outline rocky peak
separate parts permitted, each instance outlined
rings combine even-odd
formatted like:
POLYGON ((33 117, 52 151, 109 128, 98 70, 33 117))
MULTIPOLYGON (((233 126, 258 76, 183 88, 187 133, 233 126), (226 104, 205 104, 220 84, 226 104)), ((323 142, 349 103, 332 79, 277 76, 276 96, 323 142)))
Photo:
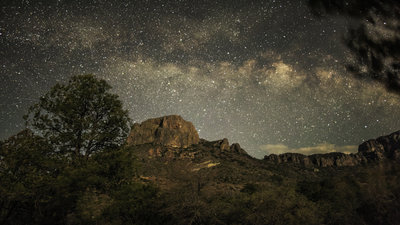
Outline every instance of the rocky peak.
POLYGON ((152 143, 158 145, 173 147, 178 148, 186 148, 193 144, 199 144, 199 136, 195 128, 192 123, 184 120, 181 116, 177 115, 170 115, 162 117, 149 119, 139 124, 135 123, 132 128, 127 140, 127 145, 139 145, 143 144, 152 143))

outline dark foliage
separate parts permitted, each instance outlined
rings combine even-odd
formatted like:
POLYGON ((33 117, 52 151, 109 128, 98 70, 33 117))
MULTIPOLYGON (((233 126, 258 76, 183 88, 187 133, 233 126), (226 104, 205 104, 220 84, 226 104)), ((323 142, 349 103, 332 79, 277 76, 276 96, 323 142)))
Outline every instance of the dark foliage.
POLYGON ((27 129, 1 143, 0 156, 0 224, 44 224, 145 224, 144 221, 152 221, 147 224, 156 224, 159 219, 152 212, 156 210, 158 206, 155 201, 158 197, 158 190, 152 186, 138 182, 136 173, 137 163, 131 151, 121 146, 124 142, 128 131, 128 117, 116 95, 108 93, 110 87, 104 80, 98 80, 91 75, 74 76, 67 85, 57 85, 36 104, 31 108, 27 118, 28 123, 34 131, 27 129))
POLYGON ((92 75, 80 75, 78 76, 73 76, 66 85, 58 84, 42 97, 38 103, 29 108, 29 112, 25 117, 28 126, 37 134, 43 137, 53 146, 55 151, 62 155, 74 157, 83 156, 87 157, 94 153, 105 149, 116 148, 125 142, 128 131, 129 131, 127 111, 122 109, 122 103, 118 100, 118 96, 108 92, 112 88, 103 80, 98 80, 92 75))

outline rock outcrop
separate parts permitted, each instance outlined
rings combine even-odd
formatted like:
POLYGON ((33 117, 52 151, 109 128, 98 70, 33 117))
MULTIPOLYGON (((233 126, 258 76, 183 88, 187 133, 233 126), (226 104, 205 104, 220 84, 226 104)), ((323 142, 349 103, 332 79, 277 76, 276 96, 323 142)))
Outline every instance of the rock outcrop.
POLYGON ((273 154, 265 156, 264 160, 279 164, 282 163, 290 163, 308 167, 331 167, 354 166, 364 164, 371 162, 380 162, 386 160, 386 159, 400 161, 400 131, 398 131, 389 135, 369 140, 359 145, 358 152, 354 154, 347 154, 335 152, 324 154, 305 155, 296 153, 286 153, 278 155, 273 154))
POLYGON ((143 144, 152 143, 158 145, 173 147, 178 148, 186 148, 191 145, 199 143, 199 136, 195 128, 192 123, 184 120, 181 116, 177 115, 171 115, 158 118, 149 119, 141 123, 142 124, 135 123, 132 128, 127 140, 127 145, 139 145, 143 144))
POLYGON ((247 155, 247 152, 243 149, 241 147, 238 143, 235 143, 230 146, 230 151, 233 152, 234 152, 247 155))
POLYGON ((389 135, 380 137, 376 139, 372 139, 365 142, 360 145, 358 149, 358 153, 362 154, 367 160, 372 161, 379 161, 385 158, 387 158, 399 161, 400 159, 400 130, 389 135))
POLYGON ((161 158, 166 160, 185 159, 194 159, 203 155, 207 155, 211 152, 215 155, 226 154, 243 155, 247 155, 246 151, 240 147, 240 145, 236 143, 230 145, 228 139, 225 138, 221 140, 213 141, 208 141, 200 138, 195 128, 191 122, 185 121, 180 115, 171 115, 158 118, 149 119, 141 123, 135 123, 132 128, 127 140, 127 145, 137 147, 143 156, 140 157, 151 158, 161 158))
MULTIPOLYGON (((229 145, 229 142, 227 138, 223 138, 225 139, 209 142, 210 143, 211 143, 213 147, 220 150, 222 152, 233 152, 241 154, 246 154, 247 156, 247 152, 243 149, 242 149, 238 143, 235 143, 231 145, 229 145)), ((203 142, 208 142, 204 140, 203 140, 203 142)))

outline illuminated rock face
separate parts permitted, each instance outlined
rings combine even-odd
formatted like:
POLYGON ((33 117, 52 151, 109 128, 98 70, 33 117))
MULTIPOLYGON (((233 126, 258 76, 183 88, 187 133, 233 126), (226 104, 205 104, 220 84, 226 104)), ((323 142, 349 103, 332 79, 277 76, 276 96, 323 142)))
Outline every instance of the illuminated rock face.
POLYGON ((142 124, 135 123, 132 128, 127 140, 128 145, 139 145, 143 144, 152 143, 158 145, 173 147, 178 148, 186 148, 191 145, 199 143, 199 136, 195 128, 192 123, 184 120, 181 116, 177 115, 166 116, 157 118, 149 119, 141 123, 142 124))

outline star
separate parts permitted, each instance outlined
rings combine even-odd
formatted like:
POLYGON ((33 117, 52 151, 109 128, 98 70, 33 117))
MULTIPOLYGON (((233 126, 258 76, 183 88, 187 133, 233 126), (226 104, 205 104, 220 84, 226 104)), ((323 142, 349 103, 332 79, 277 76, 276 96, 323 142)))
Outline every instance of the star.
POLYGON ((290 149, 306 147, 329 143, 337 146, 358 145, 363 140, 383 135, 399 129, 400 101, 398 97, 386 91, 384 87, 354 79, 345 70, 346 59, 349 53, 341 41, 350 21, 327 18, 320 20, 311 15, 306 3, 292 4, 282 0, 260 2, 236 7, 232 4, 212 1, 169 1, 162 4, 139 1, 126 3, 112 0, 93 4, 82 0, 76 5, 61 1, 48 5, 31 2, 11 2, 3 7, 0 22, 0 40, 2 47, 0 54, 0 105, 0 138, 5 139, 23 128, 22 116, 29 106, 33 104, 57 82, 66 82, 71 75, 92 73, 110 83, 114 93, 118 94, 133 121, 139 122, 154 117, 177 114, 194 123, 202 138, 211 140, 227 138, 233 143, 237 142, 253 156, 260 157, 269 153, 262 150, 265 145, 283 145, 290 149))

